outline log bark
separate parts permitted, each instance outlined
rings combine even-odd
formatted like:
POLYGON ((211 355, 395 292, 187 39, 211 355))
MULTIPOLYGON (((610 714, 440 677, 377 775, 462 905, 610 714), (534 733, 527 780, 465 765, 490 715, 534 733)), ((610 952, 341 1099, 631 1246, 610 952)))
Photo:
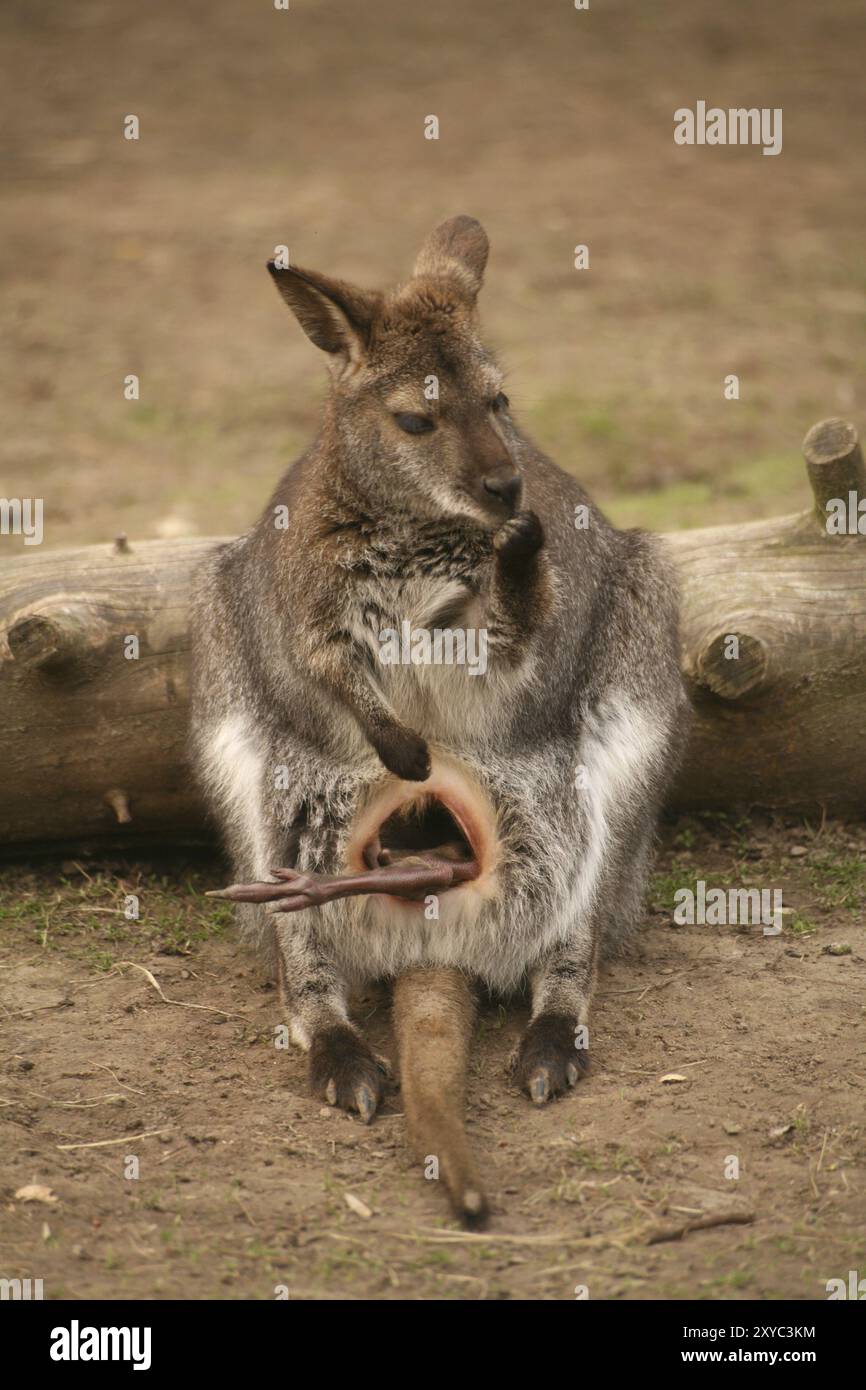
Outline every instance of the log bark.
POLYGON ((109 545, 25 555, 0 567, 0 845, 21 846, 42 843, 100 847, 107 843, 199 843, 210 837, 186 759, 186 732, 189 694, 187 614, 191 575, 214 539, 109 545), (138 656, 129 640, 137 638, 138 656))
POLYGON ((814 502, 804 513, 766 521, 673 533, 665 537, 679 565, 683 585, 682 658, 696 716, 685 762, 671 801, 675 809, 730 810, 745 806, 862 816, 866 813, 866 761, 859 741, 866 718, 866 534, 837 535, 828 533, 826 503, 833 498, 866 497, 866 471, 854 426, 833 418, 811 428, 802 445, 814 502), (736 638, 740 656, 730 656, 736 638))
MULTIPOLYGON (((10 848, 201 843, 213 839, 186 760, 188 693, 188 598, 192 572, 216 539, 129 543, 122 537, 112 545, 23 556, 0 567, 0 843, 10 848)), ((682 663, 697 714, 682 769, 671 798, 671 808, 725 810, 759 806, 789 811, 863 815, 866 810, 866 764, 860 736, 866 720, 866 534, 830 535, 826 523, 827 500, 866 497, 866 471, 853 425, 834 419, 813 427, 803 444, 814 503, 802 513, 767 521, 674 533, 665 537, 680 569, 683 590, 682 663)))

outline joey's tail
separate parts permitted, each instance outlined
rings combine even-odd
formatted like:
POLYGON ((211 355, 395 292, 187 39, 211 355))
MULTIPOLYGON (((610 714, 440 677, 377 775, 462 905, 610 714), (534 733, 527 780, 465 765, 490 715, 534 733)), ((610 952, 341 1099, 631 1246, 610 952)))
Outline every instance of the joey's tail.
POLYGON ((437 967, 411 969, 400 975, 394 983, 394 1018, 403 1104, 411 1145, 420 1161, 436 1160, 455 1214, 467 1227, 482 1227, 488 1214, 488 1205, 469 1152, 464 1123, 467 1056, 475 1018, 475 1002, 469 982, 458 970, 437 967))

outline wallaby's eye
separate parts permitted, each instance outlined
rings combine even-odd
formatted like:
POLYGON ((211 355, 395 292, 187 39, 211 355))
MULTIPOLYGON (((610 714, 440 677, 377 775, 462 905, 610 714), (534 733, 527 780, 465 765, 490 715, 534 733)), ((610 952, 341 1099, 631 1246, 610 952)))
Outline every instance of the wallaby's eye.
POLYGON ((397 412, 393 418, 400 429, 411 435, 419 435, 431 432, 435 427, 434 421, 430 417, 411 413, 397 412))
POLYGON ((504 392, 500 392, 496 397, 491 400, 490 407, 491 411, 498 412, 507 409, 510 403, 508 397, 504 392))

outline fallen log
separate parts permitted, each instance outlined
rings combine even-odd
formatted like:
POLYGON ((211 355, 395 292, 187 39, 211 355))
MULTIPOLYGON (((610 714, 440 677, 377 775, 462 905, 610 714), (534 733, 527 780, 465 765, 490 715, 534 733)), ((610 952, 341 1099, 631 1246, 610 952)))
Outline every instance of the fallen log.
POLYGON ((828 531, 827 502, 866 499, 866 471, 855 428, 841 419, 819 422, 806 435, 803 448, 814 504, 804 513, 740 525, 685 531, 665 536, 680 569, 683 591, 681 634, 682 660, 696 715, 687 755, 671 801, 675 809, 727 809, 754 806, 809 813, 866 814, 866 761, 858 744, 866 716, 866 515, 861 514, 863 533, 835 534, 828 531))
MULTIPOLYGON (((682 771, 671 797, 672 808, 727 810, 755 805, 789 811, 862 815, 866 809, 866 760, 859 740, 866 716, 866 535, 856 531, 857 499, 866 499, 866 472, 854 427, 833 419, 814 426, 803 445, 814 504, 805 512, 773 520, 675 533, 665 536, 681 571, 683 590, 682 663, 697 714, 682 771), (854 521, 854 534, 830 534, 826 503, 842 499, 854 521)), ((191 574, 215 538, 129 544, 122 537, 112 545, 24 555, 0 566, 0 769, 0 843, 18 853, 32 846, 199 843, 212 839, 186 760, 188 685, 187 611, 191 574)))

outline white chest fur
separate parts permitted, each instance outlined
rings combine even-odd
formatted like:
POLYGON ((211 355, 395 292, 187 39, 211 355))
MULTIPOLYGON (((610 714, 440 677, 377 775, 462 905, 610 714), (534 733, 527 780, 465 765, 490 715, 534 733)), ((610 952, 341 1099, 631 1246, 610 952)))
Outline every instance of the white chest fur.
POLYGON ((487 623, 484 602, 456 581, 422 578, 399 582, 379 583, 368 592, 367 602, 359 605, 353 633, 374 656, 374 679, 396 717, 428 738, 459 745, 461 739, 474 744, 497 720, 496 706, 514 684, 515 674, 498 669, 487 623))

